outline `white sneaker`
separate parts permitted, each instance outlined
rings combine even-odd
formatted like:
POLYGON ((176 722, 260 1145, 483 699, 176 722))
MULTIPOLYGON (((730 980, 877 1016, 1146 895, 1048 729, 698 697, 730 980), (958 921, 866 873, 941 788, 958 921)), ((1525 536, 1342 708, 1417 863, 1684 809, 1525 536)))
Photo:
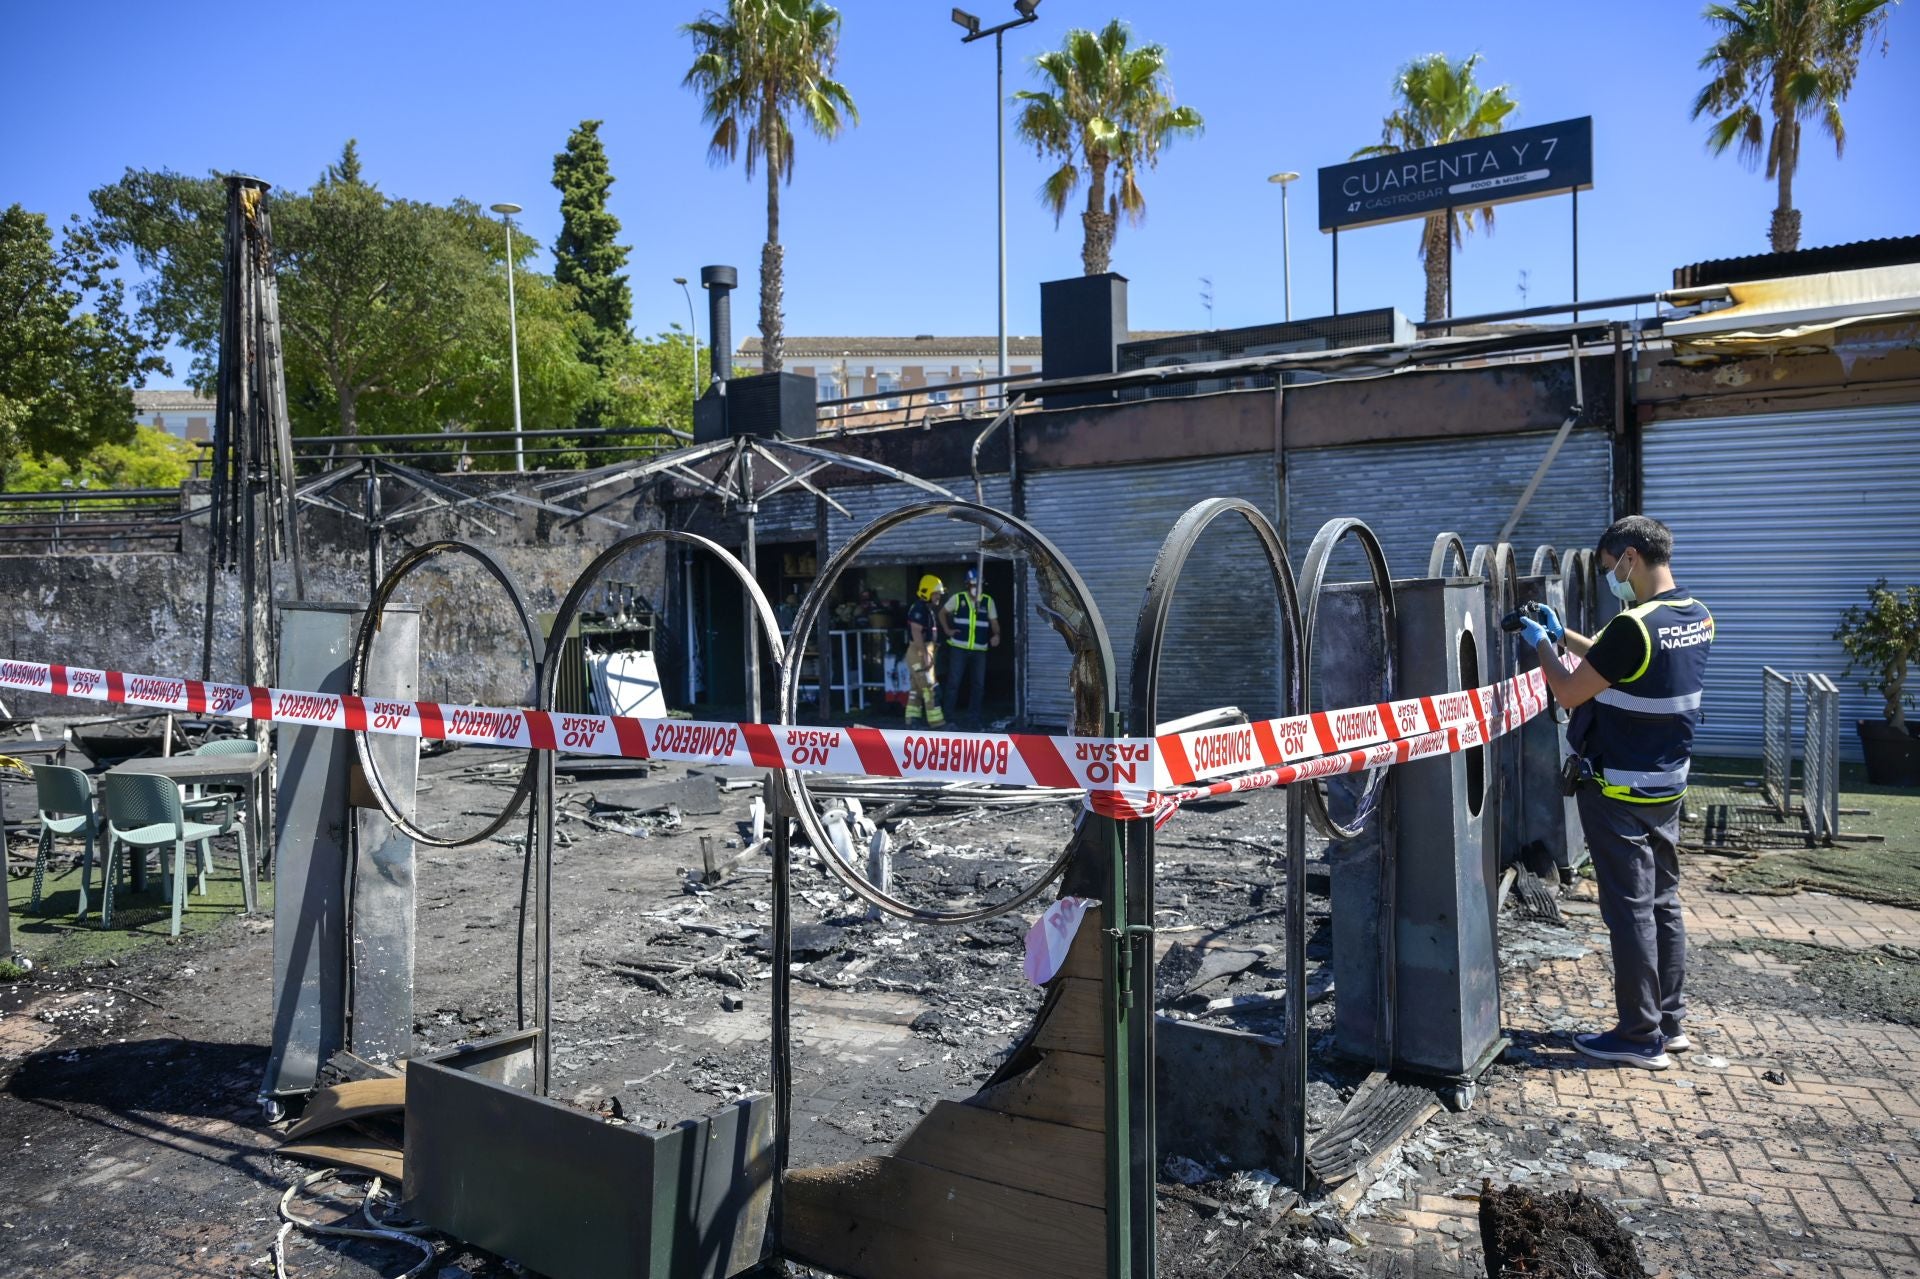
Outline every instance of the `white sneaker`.
POLYGON ((1693 1046, 1688 1036, 1683 1033, 1665 1037, 1664 1042, 1664 1050, 1669 1053, 1684 1053, 1690 1051, 1693 1046))

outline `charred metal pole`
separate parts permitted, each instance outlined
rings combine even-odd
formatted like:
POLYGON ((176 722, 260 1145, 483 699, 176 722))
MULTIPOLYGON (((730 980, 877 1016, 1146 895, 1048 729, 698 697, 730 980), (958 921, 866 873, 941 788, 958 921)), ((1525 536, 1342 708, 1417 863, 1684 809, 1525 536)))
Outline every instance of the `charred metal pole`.
MULTIPOLYGON (((1153 1269, 1154 1197, 1148 1192, 1145 1223, 1135 1222, 1138 1158, 1152 1156, 1151 1142, 1144 1152, 1135 1150, 1134 1134, 1140 1084, 1134 1074, 1136 982, 1151 992, 1153 985, 1152 953, 1143 969, 1137 964, 1129 900, 1128 838, 1114 819, 1097 814, 1086 819, 1099 825, 1097 839, 1106 847, 1106 899, 1101 908, 1106 925, 1103 937, 1103 1051, 1106 1064, 1104 1110, 1106 1138, 1107 1274, 1113 1279, 1150 1279, 1153 1269), (1149 1244, 1144 1254, 1145 1270, 1136 1272, 1135 1232, 1144 1223, 1149 1244)), ((1119 713, 1108 712, 1104 728, 1110 737, 1120 737, 1124 723, 1119 713)))
POLYGON ((791 949, 792 931, 790 875, 792 862, 791 807, 784 787, 777 784, 777 775, 768 772, 761 787, 771 825, 772 873, 771 899, 774 980, 771 992, 772 1049, 771 1088, 773 1094, 775 1159, 768 1235, 776 1242, 783 1237, 784 1179, 790 1160, 791 1132, 791 949))
MULTIPOLYGON (((757 581, 756 513, 757 509, 753 484, 753 448, 743 439, 738 453, 737 472, 740 499, 745 518, 745 527, 742 560, 749 577, 757 581)), ((748 720, 755 723, 761 722, 762 701, 759 632, 751 600, 743 596, 742 620, 748 687, 748 720)))
POLYGON ((287 415, 281 333, 265 181, 232 174, 226 178, 228 199, 211 504, 209 508, 209 564, 203 637, 203 674, 210 677, 219 570, 239 570, 243 679, 258 684, 273 655, 270 611, 275 559, 290 560, 294 595, 305 594, 295 503, 291 438, 287 415))
POLYGON ((365 459, 365 489, 364 506, 367 521, 369 592, 377 592, 384 573, 382 538, 382 511, 377 460, 370 456, 365 459))

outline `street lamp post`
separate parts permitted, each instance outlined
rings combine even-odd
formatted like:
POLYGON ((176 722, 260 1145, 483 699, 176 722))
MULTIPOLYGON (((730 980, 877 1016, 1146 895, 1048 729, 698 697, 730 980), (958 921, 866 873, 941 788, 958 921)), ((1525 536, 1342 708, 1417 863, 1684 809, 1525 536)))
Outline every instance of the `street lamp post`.
MULTIPOLYGON (((951 10, 951 20, 967 31, 962 44, 993 36, 996 50, 996 108, 998 275, 998 375, 1002 380, 1008 376, 1006 211, 1006 193, 1003 32, 1035 22, 1040 0, 1015 0, 1014 7, 1020 17, 983 31, 979 17, 956 7, 951 10)), ((1004 380, 998 386, 1001 403, 1005 403, 1006 387, 1004 380)))
POLYGON ((700 396, 700 383, 698 367, 698 340, 694 306, 691 300, 688 277, 673 277, 673 282, 681 287, 689 309, 689 331, 692 342, 692 384, 693 398, 696 402, 700 396))
POLYGON ((521 403, 517 348, 517 318, 514 287, 515 268, 512 241, 512 215, 522 212, 522 207, 509 201, 491 205, 492 211, 501 214, 506 227, 506 262, 509 299, 510 347, 514 425, 515 463, 516 474, 525 471, 522 431, 521 403))
POLYGON ((1286 171, 1271 175, 1268 182, 1280 185, 1282 191, 1283 211, 1283 274, 1285 298, 1284 319, 1291 322, 1290 241, 1288 190, 1291 184, 1301 176, 1297 171, 1286 171))

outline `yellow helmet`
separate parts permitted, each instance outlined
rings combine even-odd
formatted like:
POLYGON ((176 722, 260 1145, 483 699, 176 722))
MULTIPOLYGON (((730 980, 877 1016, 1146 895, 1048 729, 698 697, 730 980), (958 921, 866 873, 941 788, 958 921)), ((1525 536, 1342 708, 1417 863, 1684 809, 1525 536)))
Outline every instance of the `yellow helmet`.
POLYGON ((934 595, 944 593, 944 585, 938 577, 931 574, 926 574, 920 579, 917 592, 918 598, 924 601, 930 601, 934 595))

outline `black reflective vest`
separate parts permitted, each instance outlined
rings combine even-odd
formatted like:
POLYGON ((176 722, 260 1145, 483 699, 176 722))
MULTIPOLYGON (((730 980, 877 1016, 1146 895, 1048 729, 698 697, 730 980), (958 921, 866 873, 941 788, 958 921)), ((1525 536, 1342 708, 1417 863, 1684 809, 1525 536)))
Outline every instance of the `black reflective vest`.
POLYGON ((989 647, 990 633, 990 615, 994 607, 990 596, 983 592, 977 609, 970 592, 963 591, 947 603, 949 626, 948 644, 952 647, 972 651, 984 651, 989 647), (963 605, 966 611, 964 618, 960 610, 963 605))
POLYGON ((1705 670, 1714 637, 1714 621, 1706 607, 1677 589, 1626 610, 1608 622, 1610 626, 1638 627, 1645 639, 1647 656, 1640 669, 1622 678, 1573 713, 1568 724, 1568 742, 1593 766, 1605 796, 1629 802, 1653 804, 1670 802, 1685 794, 1694 732, 1700 722, 1705 670))

